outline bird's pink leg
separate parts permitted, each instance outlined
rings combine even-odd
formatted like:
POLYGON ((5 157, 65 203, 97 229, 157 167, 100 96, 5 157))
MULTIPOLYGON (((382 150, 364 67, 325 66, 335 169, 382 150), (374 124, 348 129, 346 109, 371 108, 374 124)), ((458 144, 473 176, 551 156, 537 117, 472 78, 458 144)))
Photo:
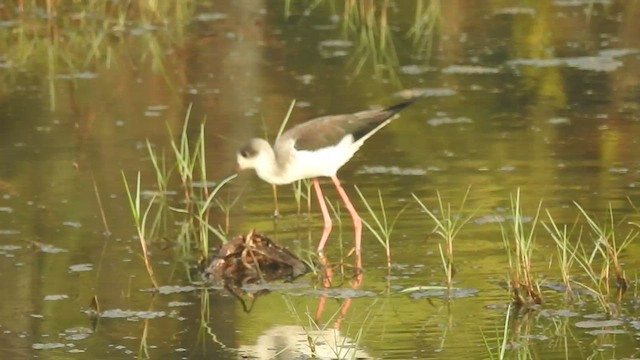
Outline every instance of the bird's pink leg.
POLYGON ((328 238, 332 228, 332 222, 319 182, 317 178, 313 178, 313 183, 314 187, 322 214, 324 223, 322 236, 318 246, 318 252, 321 256, 323 254, 323 250, 328 238))
POLYGON ((354 226, 355 236, 355 249, 356 265, 358 269, 362 269, 361 250, 362 225, 362 221, 360 217, 354 207, 340 183, 340 182, 335 175, 331 177, 340 195, 352 218, 354 226))

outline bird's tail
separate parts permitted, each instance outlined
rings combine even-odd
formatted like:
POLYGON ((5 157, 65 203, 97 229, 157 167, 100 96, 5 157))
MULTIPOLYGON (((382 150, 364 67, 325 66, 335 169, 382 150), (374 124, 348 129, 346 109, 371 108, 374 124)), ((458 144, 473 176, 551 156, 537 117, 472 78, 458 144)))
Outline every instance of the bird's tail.
POLYGON ((405 101, 389 107, 384 110, 384 112, 388 112, 392 115, 397 113, 401 111, 415 102, 419 97, 416 96, 405 101))
POLYGON ((352 133, 354 140, 354 144, 357 148, 363 144, 366 140, 383 127, 390 123, 395 115, 402 110, 410 105, 418 99, 415 97, 382 110, 372 110, 363 112, 358 114, 370 117, 361 127, 352 133))

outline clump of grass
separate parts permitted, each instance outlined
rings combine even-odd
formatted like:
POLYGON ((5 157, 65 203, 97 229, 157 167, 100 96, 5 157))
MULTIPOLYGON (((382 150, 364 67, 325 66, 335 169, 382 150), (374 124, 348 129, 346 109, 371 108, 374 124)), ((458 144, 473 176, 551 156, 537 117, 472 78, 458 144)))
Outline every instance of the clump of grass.
POLYGON ((631 229, 621 244, 617 238, 612 208, 609 206, 608 219, 604 223, 600 223, 586 212, 579 204, 574 203, 590 229, 593 240, 592 244, 585 244, 582 239, 584 233, 582 227, 578 231, 576 243, 570 241, 570 231, 568 231, 567 226, 559 227, 548 211, 549 225, 543 224, 556 244, 563 282, 569 295, 573 295, 572 283, 586 290, 596 298, 602 310, 609 315, 614 315, 617 311, 610 301, 610 273, 614 274, 618 298, 628 289, 629 283, 620 261, 620 253, 637 237, 638 231, 631 229), (581 281, 569 276, 574 263, 578 264, 582 271, 581 275, 586 276, 587 281, 581 281))
MULTIPOLYGON (((571 283, 571 270, 576 258, 577 247, 573 246, 570 240, 571 231, 568 229, 567 225, 560 227, 556 222, 549 211, 550 210, 546 210, 549 224, 543 222, 542 224, 554 241, 556 248, 559 266, 563 283, 565 287, 565 293, 571 298, 573 294, 571 283)), ((580 231, 578 235, 578 242, 581 236, 582 231, 580 231)))
POLYGON ((157 289, 159 287, 155 277, 154 271, 150 261, 148 252, 146 231, 147 227, 147 218, 153 204, 154 196, 149 203, 144 211, 142 210, 141 203, 140 173, 138 173, 136 185, 135 189, 135 193, 132 193, 125 175, 122 172, 123 180, 125 185, 129 203, 140 242, 143 255, 144 263, 153 286, 157 289))
POLYGON ((465 224, 472 218, 473 214, 463 217, 464 209, 470 190, 470 186, 466 192, 456 213, 452 213, 451 204, 444 204, 439 192, 437 192, 439 215, 432 211, 414 194, 411 194, 421 207, 435 223, 433 232, 440 236, 444 242, 444 250, 442 244, 439 244, 439 248, 442 264, 446 277, 447 286, 451 288, 454 275, 456 271, 454 264, 454 251, 453 244, 458 234, 465 224))
POLYGON ((389 222, 380 189, 378 192, 379 214, 375 211, 357 186, 356 185, 356 190, 372 218, 375 225, 375 228, 370 221, 363 219, 361 220, 372 233, 384 248, 386 253, 387 261, 387 268, 391 269, 391 253, 390 240, 397 221, 404 211, 406 210, 407 206, 405 206, 397 213, 393 219, 389 222))
POLYGON ((210 189, 212 182, 208 180, 207 173, 205 134, 205 123, 200 124, 199 132, 194 146, 189 138, 188 129, 191 107, 189 107, 179 139, 175 140, 172 135, 171 145, 175 158, 175 168, 180 178, 184 199, 185 208, 172 208, 175 212, 185 214, 185 219, 178 239, 182 244, 182 249, 191 249, 190 243, 195 240, 198 248, 201 253, 202 258, 207 259, 210 246, 209 233, 213 234, 223 243, 227 241, 228 223, 225 228, 212 226, 209 222, 211 208, 214 203, 225 212, 227 217, 232 204, 223 202, 216 198, 222 187, 238 175, 234 174, 218 182, 210 189))
POLYGON ((155 173, 157 190, 153 192, 153 196, 144 212, 140 208, 140 191, 138 182, 138 192, 134 194, 127 188, 130 204, 143 249, 146 266, 151 277, 153 272, 146 250, 146 244, 155 238, 161 238, 155 232, 159 231, 169 232, 169 224, 174 225, 172 214, 176 214, 181 217, 177 231, 177 242, 184 255, 191 256, 194 251, 199 252, 202 260, 208 259, 210 244, 210 234, 214 234, 221 242, 226 242, 229 229, 229 211, 238 199, 226 202, 218 198, 219 190, 238 175, 234 174, 214 183, 207 178, 207 163, 205 153, 205 138, 204 123, 200 125, 195 145, 190 141, 188 132, 190 109, 188 109, 179 139, 171 139, 171 145, 175 159, 173 165, 169 167, 164 151, 156 151, 147 140, 147 149, 155 173), (172 193, 169 188, 173 174, 179 175, 183 198, 176 206, 169 206, 168 194, 172 193), (225 213, 225 226, 214 226, 209 223, 210 212, 215 205, 225 213), (155 218, 150 220, 151 209, 155 206, 157 211, 155 218))
MULTIPOLYGON (((101 66, 107 68, 128 65, 128 56, 119 56, 123 47, 130 42, 121 40, 128 39, 137 43, 124 50, 124 54, 136 50, 136 57, 145 61, 168 80, 167 63, 173 61, 171 57, 165 56, 169 47, 180 47, 185 38, 186 29, 196 9, 194 1, 190 0, 176 2, 151 0, 109 1, 26 1, 22 0, 10 3, 4 1, 0 13, 0 22, 8 24, 9 31, 5 31, 0 38, 0 47, 12 50, 4 52, 8 61, 18 73, 26 69, 31 73, 38 74, 44 80, 42 85, 48 89, 50 111, 55 111, 57 106, 58 76, 62 74, 76 74, 101 66), (135 30, 149 26, 162 27, 164 31, 147 31, 139 35, 135 30)), ((6 79, 13 82, 19 76, 14 75, 6 79)))
MULTIPOLYGON (((174 136, 169 128, 171 139, 171 145, 175 158, 175 167, 180 178, 184 196, 184 201, 188 206, 192 206, 194 202, 194 175, 196 166, 198 163, 198 155, 202 154, 204 146, 204 134, 201 132, 192 154, 191 146, 188 134, 188 129, 190 121, 190 117, 192 106, 190 105, 186 112, 182 129, 178 141, 176 141, 174 136)), ((202 188, 206 189, 206 185, 202 188)))
POLYGON ((530 229, 528 234, 524 225, 526 220, 522 213, 520 198, 520 189, 518 189, 515 196, 511 195, 511 228, 507 230, 501 222, 500 224, 504 247, 507 251, 509 267, 509 275, 510 279, 509 284, 513 303, 519 306, 527 306, 533 304, 542 304, 542 299, 539 283, 534 278, 532 271, 532 260, 535 241, 535 230, 542 204, 542 200, 539 204, 535 216, 532 220, 530 229))
POLYGON ((610 270, 612 267, 616 279, 616 283, 619 289, 623 292, 627 290, 629 283, 620 261, 620 254, 638 235, 637 231, 631 230, 620 244, 614 230, 615 227, 612 207, 609 205, 609 214, 608 223, 600 225, 595 219, 589 216, 586 212, 579 204, 574 202, 575 205, 584 217, 595 236, 595 248, 593 253, 598 252, 604 261, 602 274, 605 280, 608 281, 610 270))
POLYGON ((408 32, 408 35, 413 39, 413 43, 419 52, 425 53, 427 57, 431 54, 431 52, 438 28, 442 19, 442 6, 440 0, 417 0, 414 23, 408 32))
POLYGON ((350 0, 345 2, 343 16, 343 24, 345 33, 357 39, 357 46, 353 56, 354 70, 354 75, 359 74, 365 65, 369 62, 375 76, 380 77, 386 74, 394 83, 399 83, 395 70, 399 62, 392 31, 389 22, 389 4, 387 0, 379 4, 375 2, 350 0))
POLYGON ((620 261, 620 254, 638 235, 638 231, 631 229, 620 244, 616 235, 612 207, 609 207, 608 220, 601 224, 584 210, 578 203, 574 203, 586 221, 591 231, 594 241, 592 250, 588 251, 582 242, 575 245, 576 260, 583 270, 589 281, 587 282, 573 281, 578 285, 591 293, 597 299, 600 306, 606 314, 613 315, 617 313, 616 308, 609 302, 610 288, 610 273, 614 272, 618 298, 628 289, 629 283, 620 261))

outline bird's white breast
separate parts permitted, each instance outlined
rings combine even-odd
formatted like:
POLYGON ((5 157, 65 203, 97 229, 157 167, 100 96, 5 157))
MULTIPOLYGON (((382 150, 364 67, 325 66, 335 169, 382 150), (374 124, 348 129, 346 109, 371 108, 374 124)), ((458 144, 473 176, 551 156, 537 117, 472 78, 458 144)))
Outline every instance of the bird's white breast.
POLYGON ((349 135, 343 138, 338 144, 332 146, 310 151, 311 150, 295 150, 291 152, 288 159, 283 159, 282 165, 283 169, 281 183, 289 183, 301 179, 325 176, 329 177, 335 175, 339 168, 343 166, 354 154, 358 150, 359 146, 354 146, 353 137, 349 135))

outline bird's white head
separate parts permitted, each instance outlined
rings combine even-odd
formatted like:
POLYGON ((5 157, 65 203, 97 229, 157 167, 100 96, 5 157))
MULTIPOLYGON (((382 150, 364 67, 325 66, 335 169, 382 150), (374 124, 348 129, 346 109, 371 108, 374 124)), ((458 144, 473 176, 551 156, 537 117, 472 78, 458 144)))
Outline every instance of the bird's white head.
POLYGON ((273 150, 267 141, 257 138, 252 139, 239 150, 237 154, 237 161, 239 170, 259 168, 269 163, 274 161, 273 150))

